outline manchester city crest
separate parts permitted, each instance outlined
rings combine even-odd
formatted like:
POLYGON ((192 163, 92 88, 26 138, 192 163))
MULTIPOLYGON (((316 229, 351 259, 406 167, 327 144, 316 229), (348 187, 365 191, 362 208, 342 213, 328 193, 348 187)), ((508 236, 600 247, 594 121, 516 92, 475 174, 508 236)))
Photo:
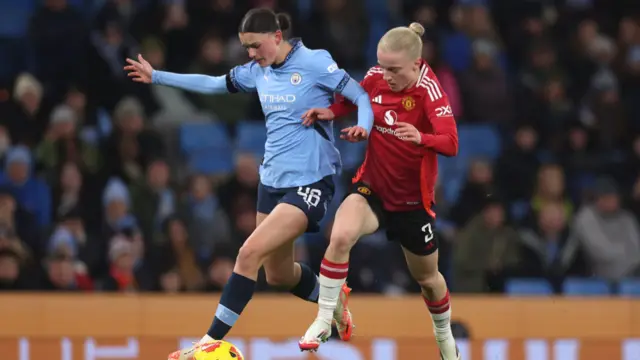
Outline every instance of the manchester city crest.
POLYGON ((296 85, 300 84, 302 80, 302 76, 298 73, 293 73, 291 76, 291 77, 290 81, 292 85, 296 85))

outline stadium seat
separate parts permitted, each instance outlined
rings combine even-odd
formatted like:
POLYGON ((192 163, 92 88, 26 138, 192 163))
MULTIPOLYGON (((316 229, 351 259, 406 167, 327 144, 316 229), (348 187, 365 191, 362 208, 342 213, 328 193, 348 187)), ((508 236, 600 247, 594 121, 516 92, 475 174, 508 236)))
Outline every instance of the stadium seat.
POLYGON ((500 153, 501 147, 501 140, 499 132, 495 127, 488 125, 460 125, 458 129, 459 144, 461 144, 459 152, 459 157, 470 158, 484 157, 494 161, 500 153))
POLYGON ((297 3, 297 7, 298 13, 303 20, 308 20, 311 16, 313 12, 314 8, 314 4, 312 0, 298 0, 297 3))
POLYGON ((624 279, 619 282, 618 287, 618 293, 623 296, 627 296, 640 297, 640 278, 627 278, 629 279, 624 279))
POLYGON ((529 213, 531 205, 529 201, 519 200, 511 203, 510 207, 509 212, 512 218, 516 221, 520 221, 525 219, 529 213))
POLYGON ((456 201, 459 192, 465 183, 467 171, 472 160, 478 158, 485 158, 491 161, 495 160, 499 154, 502 146, 500 135, 497 129, 490 125, 462 125, 458 126, 459 145, 460 143, 458 156, 449 158, 441 156, 438 157, 439 164, 440 184, 447 184, 444 188, 444 194, 446 201, 452 203, 456 201))
POLYGON ((442 184, 446 184, 443 191, 444 197, 448 203, 453 204, 457 201, 459 195, 462 189, 465 184, 465 178, 462 176, 454 176, 448 179, 443 178, 442 184))
POLYGON ((190 169, 199 173, 210 175, 227 173, 232 172, 234 168, 233 151, 231 147, 224 148, 222 147, 208 147, 210 148, 201 149, 188 155, 188 161, 190 169))
POLYGON ((591 189, 595 183, 596 175, 592 173, 585 173, 587 172, 575 175, 569 178, 569 185, 568 187, 570 195, 572 199, 577 202, 583 198, 585 191, 591 189))
POLYGON ((567 278, 562 285, 562 293, 568 296, 603 296, 611 294, 611 286, 607 281, 599 279, 587 278, 567 278))
POLYGON ((14 57, 12 51, 13 50, 11 44, 7 41, 0 41, 0 80, 6 81, 12 78, 15 74, 16 69, 14 65, 14 57))
POLYGON ((377 61, 376 51, 377 53, 377 45, 380 39, 386 32, 389 28, 389 18, 387 10, 388 6, 384 1, 376 0, 367 0, 367 11, 370 21, 369 35, 365 45, 365 58, 368 63, 375 64, 377 61))
POLYGON ((225 125, 220 123, 208 122, 210 123, 189 123, 181 125, 180 130, 180 145, 184 154, 190 154, 211 148, 231 148, 231 143, 230 138, 225 125))
POLYGON ((236 126, 236 145, 238 150, 252 153, 262 157, 264 154, 264 149, 267 137, 266 133, 266 129, 264 121, 240 121, 236 126))
POLYGON ((467 70, 471 63, 472 56, 470 39, 465 35, 461 33, 454 33, 446 35, 443 45, 442 55, 444 61, 451 66, 452 69, 457 72, 463 72, 467 70))
POLYGON ((34 11, 40 5, 34 0, 23 0, 19 1, 11 0, 0 0, 0 22, 0 38, 19 39, 23 39, 27 34, 31 17, 34 11))
POLYGON ((438 155, 438 172, 440 177, 449 178, 456 173, 457 170, 456 157, 449 157, 438 155))
POLYGON ((541 164, 545 164, 554 163, 558 161, 557 156, 552 152, 550 150, 542 149, 537 152, 537 156, 538 160, 541 164))
POLYGON ((464 177, 458 174, 456 159, 455 157, 438 156, 438 187, 443 188, 443 195, 447 203, 453 203, 456 201, 460 188, 460 184, 464 177), (454 187, 449 185, 455 183, 454 187))
POLYGON ((540 295, 551 295, 554 293, 553 288, 549 282, 544 279, 535 279, 516 278, 507 280, 505 287, 505 292, 509 295, 523 296, 540 295))

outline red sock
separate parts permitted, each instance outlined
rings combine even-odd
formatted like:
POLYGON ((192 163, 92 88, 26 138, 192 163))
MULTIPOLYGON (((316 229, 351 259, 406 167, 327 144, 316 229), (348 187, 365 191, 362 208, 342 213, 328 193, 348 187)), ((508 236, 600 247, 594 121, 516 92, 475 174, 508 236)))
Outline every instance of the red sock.
POLYGON ((326 321, 330 323, 337 305, 342 287, 346 280, 348 273, 348 269, 349 263, 337 264, 323 258, 320 269, 319 284, 319 299, 318 297, 319 310, 318 317, 325 319, 326 321))
POLYGON ((451 311, 449 290, 448 289, 445 295, 440 301, 430 301, 423 296, 425 303, 428 307, 433 324, 436 340, 441 341, 448 339, 452 339, 453 337, 450 324, 451 320, 451 311))
POLYGON ((349 262, 344 263, 340 264, 336 263, 330 261, 325 258, 323 258, 320 269, 320 275, 330 279, 339 280, 346 279, 348 274, 349 262))
POLYGON ((450 295, 448 289, 446 293, 442 300, 436 301, 431 301, 426 298, 423 293, 423 299, 429 310, 431 314, 442 314, 450 309, 450 295))

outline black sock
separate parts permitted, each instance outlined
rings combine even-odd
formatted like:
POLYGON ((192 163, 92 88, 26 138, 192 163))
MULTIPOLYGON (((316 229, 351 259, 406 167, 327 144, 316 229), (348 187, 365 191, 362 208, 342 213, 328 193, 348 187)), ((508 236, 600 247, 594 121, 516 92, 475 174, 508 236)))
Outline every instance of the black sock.
POLYGON ((215 316, 207 334, 214 339, 218 340, 222 340, 231 329, 250 300, 255 290, 256 281, 247 278, 234 272, 229 279, 223 290, 215 316))
POLYGON ((319 292, 319 286, 318 279, 316 275, 309 266, 303 263, 299 263, 301 267, 301 277, 299 283, 295 287, 290 290, 291 293, 300 298, 304 300, 316 303, 318 302, 319 292))

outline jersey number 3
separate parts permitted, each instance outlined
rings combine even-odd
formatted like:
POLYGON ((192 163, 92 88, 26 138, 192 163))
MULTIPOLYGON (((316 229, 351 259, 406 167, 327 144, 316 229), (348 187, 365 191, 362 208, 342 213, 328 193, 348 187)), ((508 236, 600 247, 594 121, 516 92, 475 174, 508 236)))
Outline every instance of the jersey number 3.
POLYGON ((299 187, 297 193, 298 195, 302 197, 305 203, 310 206, 316 207, 320 203, 322 193, 321 190, 308 187, 299 187))
POLYGON ((434 237, 434 234, 432 228, 431 223, 428 223, 421 228, 421 229, 424 234, 425 232, 425 243, 427 243, 431 241, 434 237))

